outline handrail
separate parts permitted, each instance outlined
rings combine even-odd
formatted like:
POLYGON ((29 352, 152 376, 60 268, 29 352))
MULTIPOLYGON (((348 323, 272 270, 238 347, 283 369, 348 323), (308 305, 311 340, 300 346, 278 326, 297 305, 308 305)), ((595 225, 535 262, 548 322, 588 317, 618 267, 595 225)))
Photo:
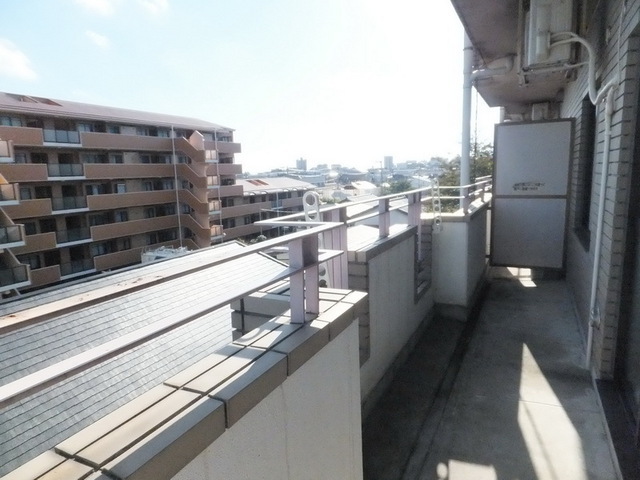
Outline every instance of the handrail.
POLYGON ((327 222, 314 222, 305 230, 242 248, 225 256, 196 266, 176 268, 165 273, 139 277, 133 281, 125 282, 51 302, 44 306, 37 306, 0 317, 0 333, 5 333, 67 313, 98 304, 171 279, 218 265, 234 261, 251 254, 260 253, 286 243, 289 247, 289 266, 283 264, 281 269, 277 274, 262 278, 257 276, 243 286, 229 285, 204 310, 197 308, 163 319, 98 346, 90 349, 0 387, 0 408, 14 403, 45 388, 106 361, 198 318, 283 279, 290 278, 290 306, 292 323, 303 323, 319 313, 319 295, 318 264, 332 260, 345 252, 319 249, 318 235, 343 226, 339 223, 327 222))

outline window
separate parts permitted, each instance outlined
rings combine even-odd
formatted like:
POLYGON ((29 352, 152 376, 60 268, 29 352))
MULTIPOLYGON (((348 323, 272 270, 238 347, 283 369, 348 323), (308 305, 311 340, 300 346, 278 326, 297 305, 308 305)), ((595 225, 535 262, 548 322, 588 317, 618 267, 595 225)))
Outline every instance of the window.
POLYGON ((118 251, 128 250, 131 249, 131 239, 127 237, 128 238, 124 238, 118 239, 118 251))
POLYGON ((30 188, 28 187, 20 187, 20 199, 23 200, 28 200, 32 198, 32 193, 30 188))
POLYGON ((110 163, 121 164, 123 163, 123 155, 121 154, 110 154, 110 163))
POLYGON ((34 188, 35 192, 35 198, 40 199, 48 198, 52 198, 51 189, 51 187, 47 186, 37 186, 34 188))
POLYGON ((41 268, 42 265, 40 257, 38 254, 30 254, 32 255, 28 255, 17 257, 20 262, 20 263, 29 265, 29 266, 31 270, 35 270, 41 268))
POLYGON ((32 235, 37 234, 37 229, 35 221, 31 221, 29 222, 24 222, 25 235, 32 235))
POLYGON ((22 164, 27 163, 27 154, 24 152, 15 152, 14 155, 14 159, 15 163, 19 163, 22 164))
POLYGON ((107 189, 105 184, 89 184, 91 185, 86 185, 85 188, 86 195, 94 195, 105 194, 107 193, 107 189))
POLYGON ((108 159, 107 160, 107 155, 103 154, 91 153, 86 153, 88 154, 83 154, 82 159, 83 163, 107 163, 108 159))
POLYGON ((165 190, 170 190, 174 189, 174 183, 173 179, 164 179, 162 182, 162 189, 165 190))
POLYGON ((43 128, 43 123, 40 119, 34 118, 28 118, 26 121, 26 126, 32 128, 43 128))
POLYGON ((147 245, 150 245, 158 243, 158 238, 157 233, 154 232, 147 235, 147 245))
POLYGON ((44 261, 44 265, 46 266, 59 265, 60 263, 60 251, 56 249, 56 250, 47 251, 43 253, 44 261))
POLYGON ((31 155, 31 163, 38 164, 44 164, 48 163, 48 157, 47 153, 39 152, 32 152, 31 155))
POLYGON ((116 187, 115 190, 117 194, 127 193, 126 192, 126 184, 124 183, 116 183, 116 187))
POLYGON ((57 232, 56 222, 55 219, 51 218, 47 218, 49 219, 43 219, 39 220, 40 230, 41 233, 57 232))
POLYGON ((119 210, 114 212, 114 221, 117 222, 124 222, 128 221, 128 211, 124 210, 119 210))
POLYGON ((92 244, 91 247, 91 255, 94 256, 104 255, 108 253, 107 244, 105 243, 99 243, 97 244, 92 244))
POLYGON ((144 209, 144 217, 147 218, 154 218, 156 215, 155 207, 148 207, 144 209))
POLYGON ((105 213, 101 213, 99 214, 94 214, 89 216, 89 225, 92 226, 104 225, 105 224, 110 223, 109 220, 108 215, 105 213))
POLYGON ((590 242, 590 223, 592 188, 595 151, 597 126, 597 110, 587 96, 583 99, 580 130, 579 163, 577 173, 576 206, 575 219, 575 230, 578 237, 585 248, 588 249, 590 242))
POLYGON ((107 125, 107 133, 116 134, 120 134, 120 126, 118 125, 107 125))
POLYGON ((143 184, 143 190, 146 191, 153 191, 153 183, 150 181, 144 181, 143 184))
POLYGON ((23 126, 23 123, 21 119, 17 117, 5 116, 0 116, 0 125, 5 126, 15 126, 19 127, 23 126))

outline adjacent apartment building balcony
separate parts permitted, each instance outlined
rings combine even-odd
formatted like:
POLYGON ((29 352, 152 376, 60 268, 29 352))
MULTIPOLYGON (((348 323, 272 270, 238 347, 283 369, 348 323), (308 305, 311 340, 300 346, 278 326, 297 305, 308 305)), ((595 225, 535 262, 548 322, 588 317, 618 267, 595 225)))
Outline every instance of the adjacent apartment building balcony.
MULTIPOLYGON (((243 168, 234 162, 234 154, 240 152, 240 145, 233 142, 233 129, 206 121, 167 114, 149 113, 18 94, 0 92, 0 173, 8 182, 0 182, 0 206, 15 224, 24 224, 29 238, 26 247, 17 247, 16 254, 32 265, 35 280, 32 289, 73 277, 79 267, 60 267, 89 256, 88 250, 101 251, 105 241, 117 240, 123 244, 108 247, 95 263, 96 267, 110 269, 128 266, 136 262, 135 256, 146 248, 163 245, 176 247, 182 242, 192 248, 202 248, 222 239, 222 231, 211 235, 209 229, 208 194, 214 200, 231 195, 242 195, 242 188, 232 184, 243 168), (207 175, 220 179, 222 186, 210 192, 207 188, 207 175), (166 212, 172 209, 172 217, 153 220, 155 210, 166 212), (77 228, 92 227, 91 235, 77 228)), ((92 270, 82 266, 80 272, 92 270)))

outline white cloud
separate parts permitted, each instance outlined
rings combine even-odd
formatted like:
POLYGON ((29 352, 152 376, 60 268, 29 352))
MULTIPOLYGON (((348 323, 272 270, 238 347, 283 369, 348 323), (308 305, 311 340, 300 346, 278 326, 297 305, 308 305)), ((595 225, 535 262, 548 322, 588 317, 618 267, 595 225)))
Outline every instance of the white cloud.
POLYGON ((86 30, 85 34, 94 44, 103 49, 107 49, 110 45, 110 41, 106 36, 102 35, 90 30, 86 30))
POLYGON ((31 66, 31 62, 27 56, 14 44, 10 41, 5 39, 0 39, 0 75, 3 76, 12 77, 24 80, 35 80, 38 76, 31 66))
POLYGON ((101 15, 108 16, 113 14, 115 10, 115 0, 75 0, 76 4, 81 6, 94 13, 101 15))
POLYGON ((158 15, 163 13, 169 10, 169 0, 139 0, 139 4, 148 11, 153 14, 158 15))

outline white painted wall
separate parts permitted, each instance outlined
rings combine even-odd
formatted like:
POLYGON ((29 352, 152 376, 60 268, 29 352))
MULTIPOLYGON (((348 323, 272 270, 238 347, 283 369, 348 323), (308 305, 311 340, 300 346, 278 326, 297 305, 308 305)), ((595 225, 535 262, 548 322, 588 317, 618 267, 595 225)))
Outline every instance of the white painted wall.
POLYGON ((415 290, 414 279, 414 260, 415 238, 410 237, 369 261, 369 287, 370 341, 370 357, 361 368, 361 385, 362 397, 366 398, 379 381, 427 315, 433 306, 433 297, 430 290, 415 304, 414 299, 415 290))
POLYGON ((470 307, 471 298, 483 276, 487 264, 486 253, 487 223, 487 209, 481 209, 465 220, 448 221, 444 217, 442 232, 433 234, 434 257, 435 302, 439 304, 455 306, 466 308, 470 307))
POLYGON ((305 364, 175 476, 174 480, 294 479, 363 479, 362 464, 358 332, 358 324, 356 320, 348 328, 305 364))

